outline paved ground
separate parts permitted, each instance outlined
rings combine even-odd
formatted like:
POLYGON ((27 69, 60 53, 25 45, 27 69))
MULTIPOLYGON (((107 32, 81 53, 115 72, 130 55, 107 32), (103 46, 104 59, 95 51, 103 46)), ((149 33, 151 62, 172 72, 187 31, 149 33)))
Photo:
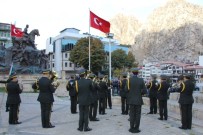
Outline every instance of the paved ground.
MULTIPOLYGON (((133 134, 128 132, 129 126, 128 115, 121 115, 120 106, 113 106, 113 109, 107 109, 107 115, 97 115, 100 120, 99 122, 90 122, 89 125, 93 130, 89 132, 81 132, 77 131, 79 115, 70 113, 70 102, 68 97, 62 98, 55 97, 54 107, 51 119, 51 121, 56 127, 52 129, 44 129, 41 127, 40 106, 39 102, 36 101, 38 94, 34 94, 28 93, 21 94, 22 103, 20 109, 19 121, 22 121, 22 124, 18 125, 8 125, 8 114, 5 110, 5 101, 7 96, 0 92, 0 135, 60 135, 81 135, 79 134, 88 135, 124 135, 133 134)), ((168 121, 161 121, 157 120, 158 115, 147 115, 148 110, 148 106, 143 106, 142 113, 141 123, 140 128, 141 130, 140 135, 203 135, 203 128, 199 126, 194 125, 192 130, 181 130, 177 127, 180 126, 180 121, 174 118, 170 117, 168 121)))

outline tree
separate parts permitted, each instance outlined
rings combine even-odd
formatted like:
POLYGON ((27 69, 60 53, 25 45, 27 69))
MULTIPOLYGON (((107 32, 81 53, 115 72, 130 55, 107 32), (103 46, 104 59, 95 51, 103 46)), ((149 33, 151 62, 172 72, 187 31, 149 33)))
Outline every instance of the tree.
POLYGON ((111 57, 112 61, 111 60, 112 64, 111 64, 114 69, 119 68, 117 69, 121 69, 125 67, 125 63, 127 58, 127 55, 124 50, 120 49, 113 51, 112 54, 112 59, 111 57))
POLYGON ((126 61, 125 66, 130 69, 131 68, 135 66, 137 66, 135 62, 135 58, 132 53, 133 52, 129 51, 127 56, 127 60, 126 61))
MULTIPOLYGON (((88 69, 89 65, 89 38, 81 38, 76 44, 72 50, 71 49, 70 56, 70 61, 71 61, 76 64, 78 64, 86 69, 88 69)), ((97 72, 101 70, 103 65, 105 64, 105 55, 104 46, 100 39, 90 37, 92 38, 90 40, 91 46, 90 44, 91 56, 91 68, 92 72, 97 72)))

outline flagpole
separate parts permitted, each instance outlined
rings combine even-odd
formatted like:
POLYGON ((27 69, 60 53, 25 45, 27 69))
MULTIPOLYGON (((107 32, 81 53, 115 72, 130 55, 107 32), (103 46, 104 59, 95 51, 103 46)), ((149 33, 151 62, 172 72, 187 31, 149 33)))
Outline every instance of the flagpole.
POLYGON ((90 20, 91 22, 90 17, 90 8, 89 11, 89 71, 91 71, 91 59, 90 54, 91 56, 90 49, 90 20))

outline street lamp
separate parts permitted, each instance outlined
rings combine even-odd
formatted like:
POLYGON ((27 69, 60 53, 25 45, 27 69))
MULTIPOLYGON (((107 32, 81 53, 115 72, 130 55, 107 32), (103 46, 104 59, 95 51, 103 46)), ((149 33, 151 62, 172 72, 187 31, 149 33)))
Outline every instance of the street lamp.
POLYGON ((107 33, 106 35, 109 40, 109 79, 111 82, 111 39, 113 39, 114 34, 112 33, 107 33))

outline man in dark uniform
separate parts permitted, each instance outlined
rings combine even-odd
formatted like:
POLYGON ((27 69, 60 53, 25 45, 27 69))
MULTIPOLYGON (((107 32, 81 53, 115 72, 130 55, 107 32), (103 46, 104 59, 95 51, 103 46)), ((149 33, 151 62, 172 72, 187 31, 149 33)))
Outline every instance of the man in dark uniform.
POLYGON ((100 78, 99 83, 99 88, 100 86, 99 93, 99 114, 103 115, 107 114, 105 113, 105 109, 106 103, 105 105, 106 101, 105 103, 106 93, 108 89, 108 87, 105 81, 102 81, 104 76, 103 75, 99 75, 99 80, 100 78))
POLYGON ((22 123, 18 121, 19 105, 20 107, 21 99, 19 94, 22 92, 22 87, 18 84, 18 80, 16 74, 14 74, 10 76, 10 80, 11 80, 7 85, 6 87, 8 92, 7 103, 8 103, 10 108, 9 113, 9 124, 20 124, 22 123))
POLYGON ((92 81, 89 79, 85 79, 86 74, 86 70, 85 69, 81 69, 79 73, 81 78, 80 80, 76 80, 75 83, 75 89, 78 94, 79 113, 79 126, 78 130, 81 131, 83 131, 84 128, 84 131, 91 131, 92 129, 88 127, 89 108, 89 106, 91 102, 91 97, 90 99, 91 93, 91 92, 93 89, 92 81))
POLYGON ((43 76, 39 79, 38 84, 40 93, 39 91, 39 95, 37 100, 40 102, 41 108, 41 115, 42 127, 45 128, 52 128, 56 126, 53 126, 50 122, 51 112, 51 108, 54 101, 53 93, 54 93, 56 89, 52 84, 51 80, 49 79, 50 75, 50 71, 49 70, 45 70, 44 72, 43 70, 43 76))
POLYGON ((110 110, 111 108, 112 110, 112 106, 111 93, 111 81, 110 80, 106 78, 108 80, 107 84, 108 88, 106 94, 106 109, 108 104, 110 110))
MULTIPOLYGON (((7 87, 7 82, 8 84, 11 80, 11 78, 10 78, 5 81, 0 81, 0 83, 4 83, 5 85, 6 92, 7 92, 6 85, 7 87)), ((9 105, 10 104, 6 103, 6 111, 7 113, 10 109, 9 110, 9 105)))
POLYGON ((128 91, 127 101, 130 106, 130 127, 129 132, 135 133, 139 133, 140 132, 139 128, 141 115, 141 107, 143 104, 143 102, 142 95, 146 93, 146 89, 145 84, 143 79, 138 77, 138 68, 133 68, 132 70, 133 76, 128 79, 127 82, 126 87, 126 91, 128 91))
POLYGON ((98 101, 98 93, 99 87, 97 83, 96 83, 94 79, 95 79, 95 76, 92 72, 89 76, 89 77, 92 81, 93 85, 93 91, 91 91, 91 101, 92 99, 90 106, 89 115, 90 121, 99 121, 99 119, 95 117, 97 116, 98 101))
POLYGON ((157 96, 159 103, 159 112, 160 118, 157 119, 162 120, 163 120, 163 116, 164 116, 164 120, 167 120, 168 116, 167 105, 168 94, 168 90, 170 86, 170 85, 167 81, 167 76, 163 75, 161 75, 160 78, 161 78, 161 82, 157 85, 158 90, 157 92, 157 96))
POLYGON ((127 115, 128 115, 129 105, 127 103, 127 91, 126 93, 125 88, 127 80, 127 73, 124 73, 122 74, 123 78, 120 82, 120 89, 121 103, 121 107, 122 113, 120 114, 127 115))
POLYGON ((181 120, 182 126, 178 128, 186 130, 187 129, 191 129, 192 121, 192 105, 194 102, 193 95, 193 91, 195 87, 195 86, 191 79, 191 75, 189 74, 184 74, 184 81, 181 83, 180 88, 179 90, 180 94, 179 102, 181 110, 181 118, 182 116, 181 120))
POLYGON ((71 75, 71 77, 66 86, 67 91, 69 91, 69 94, 71 102, 71 112, 72 114, 76 114, 77 113, 76 109, 77 111, 77 94, 74 88, 75 78, 74 80, 74 75, 71 75))
POLYGON ((157 112, 157 89, 156 85, 157 81, 156 79, 156 75, 151 75, 152 80, 151 81, 147 86, 147 87, 149 90, 150 105, 150 112, 147 114, 156 114, 157 112))

